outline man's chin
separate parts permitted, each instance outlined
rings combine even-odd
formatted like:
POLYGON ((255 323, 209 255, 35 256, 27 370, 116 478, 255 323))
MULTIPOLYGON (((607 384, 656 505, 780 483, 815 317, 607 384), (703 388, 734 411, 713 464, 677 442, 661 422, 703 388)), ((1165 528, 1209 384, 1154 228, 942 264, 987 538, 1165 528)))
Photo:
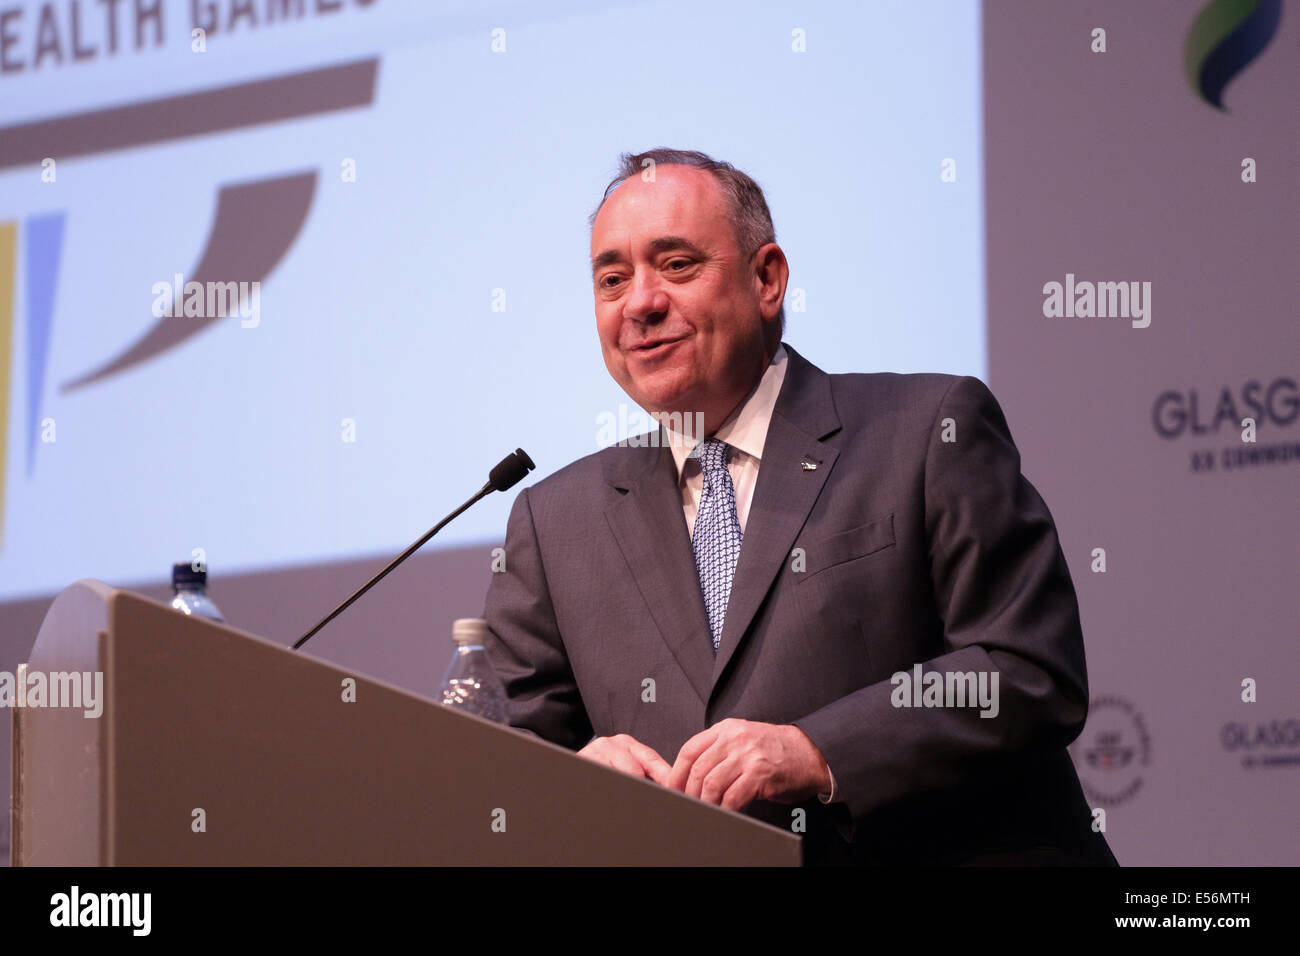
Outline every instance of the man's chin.
POLYGON ((687 407, 689 403, 686 396, 675 393, 662 393, 658 394, 643 395, 636 403, 652 415, 681 413, 686 414, 691 413, 695 410, 687 407))
POLYGON ((671 377, 665 374, 652 376, 650 381, 644 380, 632 383, 633 389, 625 389, 637 404, 649 412, 683 411, 690 402, 692 391, 684 380, 685 376, 671 377))

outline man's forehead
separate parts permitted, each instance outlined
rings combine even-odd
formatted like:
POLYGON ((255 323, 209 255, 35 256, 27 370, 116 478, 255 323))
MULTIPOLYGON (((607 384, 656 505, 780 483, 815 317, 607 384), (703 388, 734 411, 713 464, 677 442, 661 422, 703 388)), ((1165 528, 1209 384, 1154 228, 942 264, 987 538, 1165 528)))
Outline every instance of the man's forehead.
POLYGON ((639 242, 648 242, 665 235, 685 236, 704 242, 719 225, 726 229, 726 216, 719 216, 718 201, 711 175, 704 171, 682 166, 659 166, 654 181, 646 181, 639 175, 623 181, 611 193, 597 216, 592 233, 592 254, 614 243, 626 243, 635 237, 639 242))
POLYGON ((611 201, 616 195, 625 198, 644 196, 660 196, 685 193, 698 198, 716 191, 717 182, 714 176, 705 170, 681 164, 660 164, 648 168, 621 181, 610 194, 611 201))

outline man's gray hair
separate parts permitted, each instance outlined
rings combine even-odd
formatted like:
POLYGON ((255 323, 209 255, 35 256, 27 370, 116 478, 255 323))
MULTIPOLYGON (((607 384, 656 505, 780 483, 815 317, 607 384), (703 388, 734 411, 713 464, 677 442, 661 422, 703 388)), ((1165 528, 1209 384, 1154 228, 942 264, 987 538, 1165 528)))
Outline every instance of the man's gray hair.
MULTIPOLYGON (((742 258, 752 256, 762 245, 775 242, 775 232, 769 208, 761 188, 753 178, 728 163, 716 160, 700 151, 657 148, 639 153, 624 152, 620 155, 617 173, 605 189, 601 202, 589 218, 589 226, 594 228, 594 222, 605 202, 618 185, 652 166, 667 165, 686 165, 712 173, 721 188, 728 205, 729 216, 742 258)), ((783 303, 777 317, 779 331, 783 336, 785 319, 783 303)))

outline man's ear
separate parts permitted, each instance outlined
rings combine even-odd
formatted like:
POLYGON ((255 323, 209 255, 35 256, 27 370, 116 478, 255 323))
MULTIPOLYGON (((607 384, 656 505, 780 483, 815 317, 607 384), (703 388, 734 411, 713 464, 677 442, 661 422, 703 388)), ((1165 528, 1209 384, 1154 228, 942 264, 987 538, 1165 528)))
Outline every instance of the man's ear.
POLYGON ((775 321, 783 303, 789 276, 789 269, 786 257, 781 247, 774 242, 763 245, 756 251, 753 264, 754 276, 758 292, 761 316, 765 322, 775 321))

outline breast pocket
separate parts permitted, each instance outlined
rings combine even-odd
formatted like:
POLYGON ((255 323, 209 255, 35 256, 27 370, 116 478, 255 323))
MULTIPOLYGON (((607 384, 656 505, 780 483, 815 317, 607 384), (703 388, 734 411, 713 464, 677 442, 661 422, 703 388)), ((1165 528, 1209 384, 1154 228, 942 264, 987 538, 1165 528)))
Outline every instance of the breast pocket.
POLYGON ((893 512, 870 520, 864 524, 799 546, 804 550, 804 573, 794 575, 797 583, 801 586, 826 571, 844 564, 872 554, 895 545, 893 512))
POLYGON ((887 513, 852 528, 796 545, 803 549, 803 571, 798 571, 798 560, 791 561, 795 585, 788 589, 796 618, 791 628, 798 636, 802 656, 819 662, 816 678, 818 688, 832 700, 881 679, 863 622, 877 620, 885 603, 892 599, 890 587, 895 571, 888 557, 896 546, 892 513, 887 513))

